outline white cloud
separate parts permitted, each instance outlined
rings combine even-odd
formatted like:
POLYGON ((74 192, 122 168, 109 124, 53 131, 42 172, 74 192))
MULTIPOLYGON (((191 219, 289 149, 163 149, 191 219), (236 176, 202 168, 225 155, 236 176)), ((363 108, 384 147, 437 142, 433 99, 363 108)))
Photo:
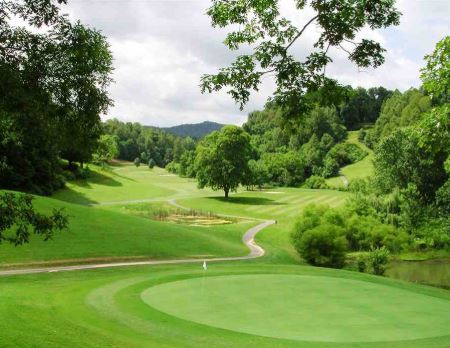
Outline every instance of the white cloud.
MULTIPOLYGON (((199 122, 205 120, 239 124, 245 121, 248 112, 262 107, 273 90, 273 81, 266 78, 260 92, 254 94, 243 112, 226 93, 201 95, 199 87, 200 77, 205 73, 212 73, 231 62, 236 53, 228 51, 222 43, 225 35, 225 30, 211 28, 210 21, 205 12, 210 5, 209 0, 163 0, 135 1, 69 0, 69 5, 64 8, 72 17, 103 31, 108 38, 115 58, 114 85, 110 88, 115 104, 106 117, 116 117, 125 121, 134 121, 150 125, 164 126, 188 122, 199 122)), ((388 50, 385 64, 378 69, 361 72, 347 60, 344 53, 334 50, 334 63, 326 70, 329 74, 339 79, 342 83, 367 87, 381 85, 402 90, 419 85, 419 70, 422 65, 423 56, 431 51, 438 40, 449 33, 450 1, 399 0, 398 7, 403 12, 402 23, 398 27, 375 31, 363 30, 362 35, 380 41, 388 50)), ((281 11, 300 26, 313 14, 311 10, 301 13, 295 10, 291 0, 281 0, 281 11)), ((310 26, 302 41, 295 44, 292 51, 299 57, 303 57, 318 35, 316 27, 310 26)))

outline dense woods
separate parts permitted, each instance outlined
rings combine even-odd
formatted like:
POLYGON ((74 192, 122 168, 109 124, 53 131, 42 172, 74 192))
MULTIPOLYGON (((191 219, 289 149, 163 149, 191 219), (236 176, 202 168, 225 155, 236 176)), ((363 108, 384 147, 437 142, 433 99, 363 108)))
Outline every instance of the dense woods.
POLYGON ((118 154, 116 158, 133 162, 136 158, 140 158, 141 162, 147 164, 151 158, 157 166, 164 167, 169 163, 173 161, 177 162, 181 161, 181 157, 187 152, 195 149, 195 142, 192 138, 188 137, 183 138, 169 133, 163 130, 156 128, 143 126, 138 123, 125 123, 115 119, 106 121, 103 125, 103 132, 115 138, 118 146, 118 154))

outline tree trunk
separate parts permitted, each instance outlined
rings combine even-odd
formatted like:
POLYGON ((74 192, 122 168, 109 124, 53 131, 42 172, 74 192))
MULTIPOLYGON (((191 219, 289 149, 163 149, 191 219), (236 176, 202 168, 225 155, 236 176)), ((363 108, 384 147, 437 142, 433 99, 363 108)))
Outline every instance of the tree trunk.
POLYGON ((224 188, 225 198, 227 199, 229 195, 229 188, 224 188))

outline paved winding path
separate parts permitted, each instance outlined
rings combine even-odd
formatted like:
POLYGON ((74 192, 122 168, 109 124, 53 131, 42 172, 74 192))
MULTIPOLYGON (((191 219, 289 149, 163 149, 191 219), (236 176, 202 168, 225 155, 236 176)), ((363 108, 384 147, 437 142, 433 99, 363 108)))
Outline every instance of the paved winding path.
MULTIPOLYGON (((22 269, 8 270, 0 271, 0 276, 41 273, 50 273, 64 271, 69 271, 95 269, 131 266, 150 265, 180 264, 185 263, 203 263, 204 259, 176 259, 172 260, 156 260, 140 261, 118 262, 95 264, 89 264, 65 266, 60 266, 36 268, 22 269)), ((274 220, 267 220, 253 227, 246 231, 242 238, 243 243, 249 248, 250 252, 247 256, 235 257, 207 258, 206 261, 210 262, 229 261, 244 260, 251 259, 263 256, 265 252, 263 248, 258 245, 254 240, 255 235, 266 227, 276 223, 274 220)), ((169 203, 182 209, 189 209, 180 205, 173 200, 170 200, 169 203)), ((226 216, 230 217, 230 215, 219 215, 222 216, 226 216)))

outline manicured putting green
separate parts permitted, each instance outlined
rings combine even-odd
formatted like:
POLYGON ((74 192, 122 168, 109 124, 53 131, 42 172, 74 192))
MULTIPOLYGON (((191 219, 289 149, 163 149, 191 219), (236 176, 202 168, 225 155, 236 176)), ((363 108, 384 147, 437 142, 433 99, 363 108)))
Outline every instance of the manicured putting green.
POLYGON ((211 326, 255 335, 306 341, 341 342, 365 342, 409 340, 450 335, 450 302, 446 300, 376 283, 340 278, 316 276, 260 274, 258 275, 237 275, 196 278, 166 283, 149 288, 142 292, 141 297, 145 303, 160 311, 179 318, 211 326))

